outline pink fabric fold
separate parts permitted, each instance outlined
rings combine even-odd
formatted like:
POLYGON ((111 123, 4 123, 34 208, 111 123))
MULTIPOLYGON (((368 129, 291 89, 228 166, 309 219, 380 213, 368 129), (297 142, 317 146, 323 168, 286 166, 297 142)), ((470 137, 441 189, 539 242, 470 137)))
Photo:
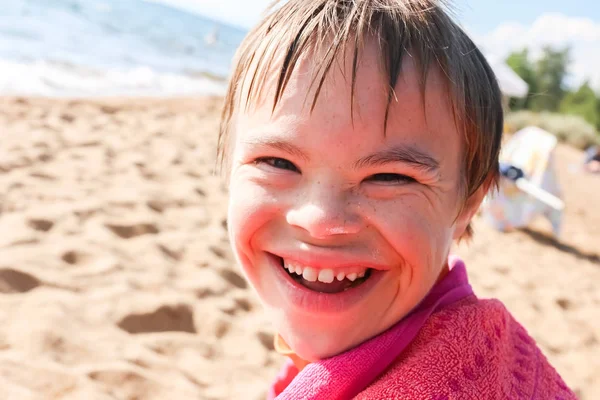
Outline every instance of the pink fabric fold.
POLYGON ((516 322, 501 303, 495 300, 477 300, 469 284, 464 264, 458 258, 450 258, 450 273, 433 288, 425 299, 406 317, 387 331, 351 350, 331 358, 312 363, 299 372, 291 362, 286 364, 269 392, 269 399, 387 399, 537 399, 570 400, 576 398, 549 364, 523 327, 516 322))

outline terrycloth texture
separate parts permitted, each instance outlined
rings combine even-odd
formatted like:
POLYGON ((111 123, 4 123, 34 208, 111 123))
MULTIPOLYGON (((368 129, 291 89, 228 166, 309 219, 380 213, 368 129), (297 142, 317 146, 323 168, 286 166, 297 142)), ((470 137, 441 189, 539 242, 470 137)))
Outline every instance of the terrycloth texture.
POLYGON ((451 272, 439 283, 413 312, 386 332, 343 354, 307 365, 300 373, 291 363, 286 364, 271 390, 269 398, 286 399, 463 399, 576 399, 521 326, 511 316, 501 303, 495 300, 480 301, 472 294, 462 262, 453 259, 451 272))

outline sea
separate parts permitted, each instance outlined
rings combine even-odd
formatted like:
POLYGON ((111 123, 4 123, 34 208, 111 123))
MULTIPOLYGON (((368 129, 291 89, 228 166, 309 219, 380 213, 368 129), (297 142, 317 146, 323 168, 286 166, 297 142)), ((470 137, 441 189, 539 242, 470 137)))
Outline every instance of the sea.
POLYGON ((243 29, 221 23, 191 12, 144 0, 4 0, 0 9, 0 95, 28 95, 58 97, 170 96, 223 93, 234 53, 246 33, 243 29))

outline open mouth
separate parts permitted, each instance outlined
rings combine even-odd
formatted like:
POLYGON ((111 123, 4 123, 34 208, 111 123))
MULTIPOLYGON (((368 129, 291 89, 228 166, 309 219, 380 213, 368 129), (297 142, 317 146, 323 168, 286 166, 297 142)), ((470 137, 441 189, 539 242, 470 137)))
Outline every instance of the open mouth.
POLYGON ((344 292, 357 287, 361 285, 371 277, 373 269, 369 268, 345 273, 332 270, 318 270, 296 264, 287 263, 281 258, 279 258, 279 263, 282 269, 297 283, 315 292, 333 294, 344 292))

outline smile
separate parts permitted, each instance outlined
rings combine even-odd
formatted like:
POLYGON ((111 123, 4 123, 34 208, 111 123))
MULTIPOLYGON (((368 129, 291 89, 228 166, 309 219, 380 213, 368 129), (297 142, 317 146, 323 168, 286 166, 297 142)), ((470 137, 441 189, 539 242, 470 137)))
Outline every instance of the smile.
POLYGON ((292 307, 302 312, 308 312, 313 315, 318 314, 327 314, 332 315, 346 312, 350 312, 367 299, 371 298, 371 294, 388 273, 379 263, 366 267, 365 263, 349 264, 340 263, 339 257, 311 257, 314 262, 308 265, 267 252, 269 262, 275 273, 273 282, 283 296, 288 307, 292 307), (327 264, 335 265, 335 268, 328 268, 327 264))
POLYGON ((355 268, 337 271, 333 269, 318 269, 308 266, 303 265, 297 262, 280 259, 280 265, 288 274, 293 279, 298 283, 307 288, 316 292, 333 294, 343 292, 359 286, 365 282, 371 275, 371 268, 355 268))

